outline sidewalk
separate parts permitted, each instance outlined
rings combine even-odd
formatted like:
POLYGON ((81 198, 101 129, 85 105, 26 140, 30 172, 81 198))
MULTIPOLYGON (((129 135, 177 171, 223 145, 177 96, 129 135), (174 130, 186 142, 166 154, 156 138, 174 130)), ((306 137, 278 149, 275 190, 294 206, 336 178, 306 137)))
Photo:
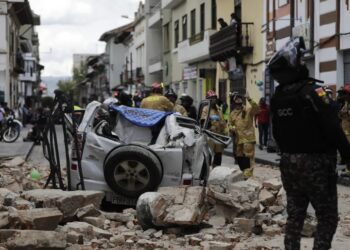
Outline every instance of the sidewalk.
MULTIPOLYGON (((257 144, 255 147, 255 162, 258 163, 267 165, 278 166, 279 164, 279 162, 280 156, 275 153, 269 153, 265 150, 267 149, 261 150, 259 148, 257 144)), ((232 147, 232 143, 225 149, 224 154, 224 155, 229 157, 233 157, 233 152, 232 154, 233 149, 232 147)))
POLYGON ((0 141, 0 158, 14 157, 19 156, 25 158, 28 153, 30 150, 33 144, 33 142, 24 142, 22 138, 26 137, 31 126, 27 125, 26 127, 21 130, 21 133, 19 137, 15 142, 11 143, 6 143, 2 141, 0 141))

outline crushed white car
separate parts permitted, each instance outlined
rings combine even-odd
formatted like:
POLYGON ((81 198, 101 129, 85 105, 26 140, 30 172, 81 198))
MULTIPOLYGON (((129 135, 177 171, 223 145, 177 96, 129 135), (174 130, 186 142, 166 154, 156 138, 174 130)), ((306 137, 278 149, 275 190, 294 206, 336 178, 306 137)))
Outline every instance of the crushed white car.
MULTIPOLYGON (((78 189, 82 179, 86 190, 96 190, 106 192, 106 201, 116 204, 125 205, 135 205, 138 197, 145 192, 156 190, 159 186, 206 185, 212 158, 212 154, 207 143, 208 137, 227 146, 230 142, 230 137, 222 136, 211 132, 200 126, 195 120, 181 116, 175 113, 168 113, 159 111, 112 105, 107 110, 103 104, 95 101, 88 105, 78 129, 79 149, 72 148, 72 155, 70 179, 73 189, 78 189), (77 160, 81 156, 82 178, 79 174, 77 160)), ((210 105, 209 101, 202 105, 210 105)), ((204 124, 208 124, 207 120, 204 124)))

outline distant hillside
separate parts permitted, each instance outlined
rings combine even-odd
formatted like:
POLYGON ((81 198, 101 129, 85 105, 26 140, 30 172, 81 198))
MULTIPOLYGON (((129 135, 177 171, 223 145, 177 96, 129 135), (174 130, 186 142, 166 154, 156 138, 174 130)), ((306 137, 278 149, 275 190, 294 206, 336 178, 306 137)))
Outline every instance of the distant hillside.
POLYGON ((48 92, 47 94, 50 96, 54 96, 53 92, 56 88, 57 90, 57 83, 61 80, 66 80, 72 78, 69 76, 63 76, 59 77, 51 76, 49 77, 42 77, 42 81, 45 85, 46 84, 48 92))

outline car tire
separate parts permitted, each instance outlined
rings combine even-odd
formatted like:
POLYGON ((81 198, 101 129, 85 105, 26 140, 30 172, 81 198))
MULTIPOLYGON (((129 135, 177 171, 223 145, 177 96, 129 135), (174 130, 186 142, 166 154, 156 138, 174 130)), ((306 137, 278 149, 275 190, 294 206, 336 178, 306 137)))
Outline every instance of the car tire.
POLYGON ((126 146, 122 146, 115 149, 107 156, 104 167, 104 175, 107 183, 114 192, 131 198, 137 198, 142 194, 149 191, 154 191, 159 185, 162 179, 163 171, 160 161, 156 155, 151 151, 141 146, 133 145, 128 145, 126 146))

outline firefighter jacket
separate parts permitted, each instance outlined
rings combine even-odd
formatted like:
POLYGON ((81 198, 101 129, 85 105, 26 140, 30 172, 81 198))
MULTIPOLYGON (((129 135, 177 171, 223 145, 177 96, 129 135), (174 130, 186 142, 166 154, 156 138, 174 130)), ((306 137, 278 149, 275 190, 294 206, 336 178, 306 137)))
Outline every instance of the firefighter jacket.
POLYGON ((157 110, 170 112, 174 110, 174 106, 173 103, 168 100, 169 99, 164 96, 159 94, 151 94, 153 95, 149 96, 142 100, 140 107, 146 109, 152 109, 157 110))
POLYGON ((188 115, 186 110, 182 105, 176 104, 175 103, 174 111, 180 113, 182 116, 186 116, 187 118, 188 115))
POLYGON ((236 143, 239 144, 254 142, 256 141, 255 134, 255 129, 253 124, 254 118, 257 114, 259 112, 259 108, 257 104, 251 99, 248 99, 249 103, 250 103, 250 107, 243 106, 243 108, 241 109, 234 109, 231 113, 229 119, 229 128, 234 131, 236 138, 236 143))

